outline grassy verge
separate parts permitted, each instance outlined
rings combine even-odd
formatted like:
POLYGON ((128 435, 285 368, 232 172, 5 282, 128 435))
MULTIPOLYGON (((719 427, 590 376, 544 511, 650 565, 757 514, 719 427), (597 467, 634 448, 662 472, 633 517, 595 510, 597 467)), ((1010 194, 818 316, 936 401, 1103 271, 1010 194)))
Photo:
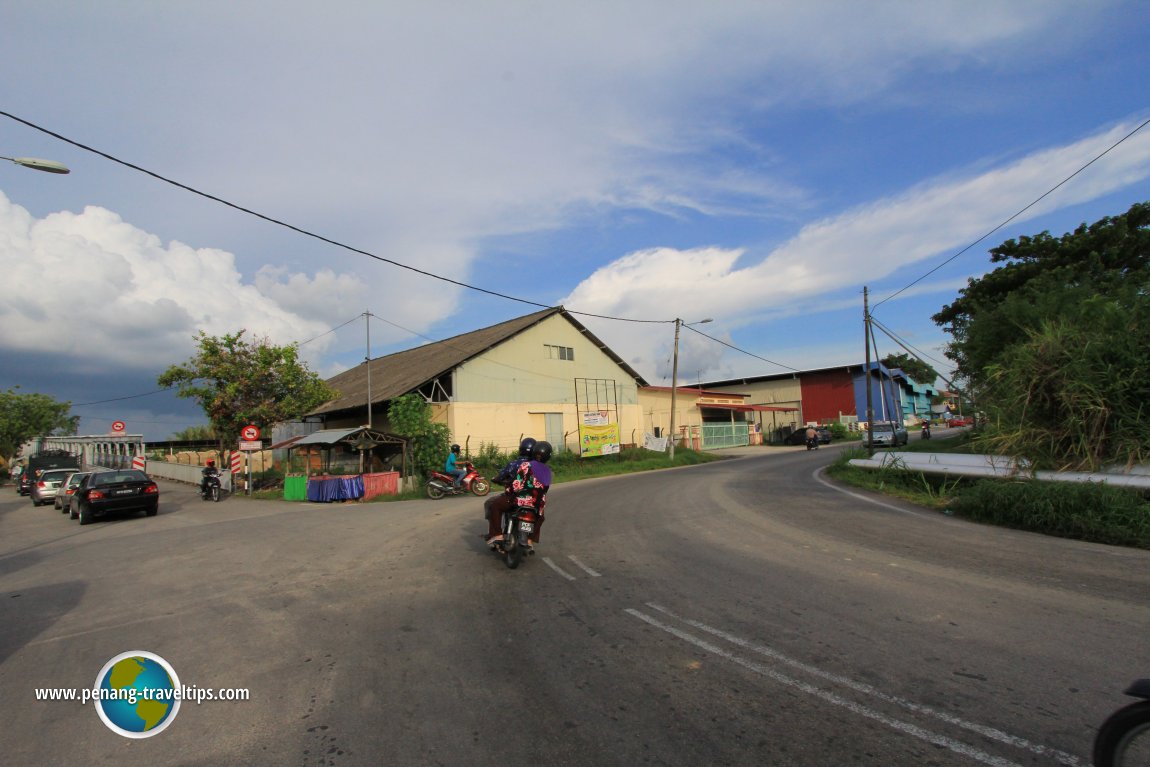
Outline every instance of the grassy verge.
MULTIPOLYGON (((677 448, 673 462, 664 454, 636 448, 623 451, 615 455, 587 458, 581 458, 570 452, 556 454, 550 462, 554 475, 554 484, 593 478, 699 464, 719 460, 719 456, 684 448, 677 448)), ((258 489, 250 497, 259 500, 283 500, 282 475, 277 477, 270 472, 265 476, 258 477, 256 485, 258 489)), ((370 502, 385 502, 427 499, 426 491, 421 487, 390 496, 376 496, 370 502)), ((481 474, 489 478, 496 474, 507 461, 486 465, 477 461, 477 467, 481 474)))
MULTIPOLYGON (((866 457, 866 451, 860 448, 844 450, 827 471, 828 475, 844 483, 905 499, 914 503, 978 522, 1062 537, 1114 545, 1150 549, 1150 503, 1140 491, 1097 483, 1074 483, 1015 480, 953 478, 894 467, 880 470, 862 469, 850 466, 849 459, 866 457)), ((953 438, 913 442, 904 449, 914 452, 972 452, 969 436, 964 434, 953 438)))

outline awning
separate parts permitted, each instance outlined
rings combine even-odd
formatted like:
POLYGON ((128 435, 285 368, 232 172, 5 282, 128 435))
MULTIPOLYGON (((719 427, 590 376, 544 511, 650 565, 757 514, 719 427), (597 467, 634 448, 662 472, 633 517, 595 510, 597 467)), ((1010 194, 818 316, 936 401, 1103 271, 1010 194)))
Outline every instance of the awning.
POLYGON ((713 403, 707 404, 701 403, 696 406, 701 409, 718 409, 731 410, 739 412, 797 412, 799 408, 793 407, 787 407, 763 405, 727 404, 717 404, 713 403))
POLYGON ((303 439, 304 435, 298 435, 271 445, 266 449, 272 450, 290 448, 303 439))
POLYGON ((298 446, 310 444, 333 445, 348 437, 361 431, 364 427, 358 427, 349 429, 335 429, 321 430, 314 432, 299 439, 294 445, 298 446))

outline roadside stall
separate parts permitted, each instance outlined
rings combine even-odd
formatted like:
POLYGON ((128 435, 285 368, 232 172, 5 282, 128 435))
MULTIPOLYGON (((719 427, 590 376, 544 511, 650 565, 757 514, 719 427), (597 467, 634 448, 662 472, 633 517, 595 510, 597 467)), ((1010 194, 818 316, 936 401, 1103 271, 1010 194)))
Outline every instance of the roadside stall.
POLYGON ((347 429, 329 429, 292 439, 290 444, 283 445, 288 451, 288 471, 285 477, 284 500, 305 500, 324 503, 353 500, 368 500, 377 496, 398 493, 401 477, 406 469, 407 443, 405 439, 364 427, 347 429))

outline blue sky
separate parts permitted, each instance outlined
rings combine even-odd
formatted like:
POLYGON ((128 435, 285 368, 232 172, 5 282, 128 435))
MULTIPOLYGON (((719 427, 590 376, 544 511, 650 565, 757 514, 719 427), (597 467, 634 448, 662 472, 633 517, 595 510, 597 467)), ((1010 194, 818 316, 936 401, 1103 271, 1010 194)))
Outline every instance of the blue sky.
MULTIPOLYGON (((325 3, 198 2, 78 4, 44 0, 7 3, 0 44, 7 77, 0 84, 0 111, 190 186, 373 254, 531 301, 589 313, 648 320, 715 319, 699 329, 756 356, 745 355, 686 331, 681 342, 682 382, 856 363, 862 358, 862 288, 869 286, 879 321, 939 361, 946 337, 929 318, 990 265, 986 250, 1011 237, 1047 230, 1057 235, 1150 198, 1150 127, 1137 132, 1023 215, 924 278, 930 272, 1053 188, 1150 118, 1144 72, 1150 71, 1150 10, 1144 2, 845 2, 325 3)), ((44 392, 76 403, 85 433, 103 433, 115 419, 155 440, 202 420, 194 406, 164 394, 103 402, 154 391, 159 372, 191 356, 193 335, 246 329, 281 344, 299 340, 311 367, 328 376, 363 361, 363 321, 327 332, 370 309, 373 356, 464 332, 533 311, 534 307, 447 285, 297 234, 181 190, 0 115, 0 155, 45 157, 66 163, 74 172, 58 177, 0 163, 0 387, 44 392)), ((669 384, 672 326, 579 318, 654 384, 669 384)))

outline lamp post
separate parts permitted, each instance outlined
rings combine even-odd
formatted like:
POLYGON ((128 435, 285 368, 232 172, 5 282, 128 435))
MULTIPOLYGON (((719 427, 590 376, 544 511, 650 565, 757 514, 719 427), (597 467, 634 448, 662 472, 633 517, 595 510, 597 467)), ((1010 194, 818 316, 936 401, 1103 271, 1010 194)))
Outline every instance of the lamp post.
POLYGON ((675 318, 675 325, 671 403, 669 442, 670 446, 670 459, 674 460, 676 435, 675 431, 677 385, 678 349, 681 325, 692 325, 710 323, 712 319, 708 318, 692 323, 684 323, 683 319, 675 318))
POLYGON ((58 174, 69 174, 71 170, 61 163, 55 161, 35 158, 23 157, 10 157, 0 156, 0 160, 7 160, 15 164, 29 168, 46 172, 58 174))

